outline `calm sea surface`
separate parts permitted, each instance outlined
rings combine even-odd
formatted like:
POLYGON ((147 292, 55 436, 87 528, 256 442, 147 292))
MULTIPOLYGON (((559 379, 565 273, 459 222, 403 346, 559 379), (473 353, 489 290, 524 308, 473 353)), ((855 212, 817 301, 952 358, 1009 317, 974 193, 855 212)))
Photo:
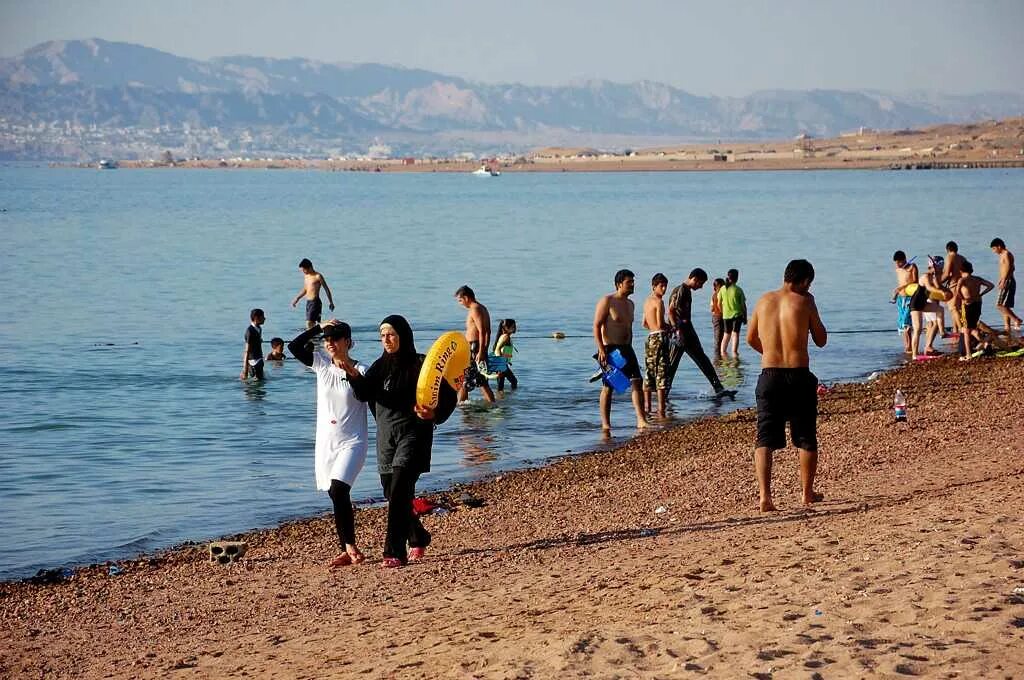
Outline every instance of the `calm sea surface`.
MULTIPOLYGON (((451 294, 467 282, 497 318, 516 317, 520 389, 491 408, 474 399, 437 432, 432 471, 420 485, 426 490, 601 445, 590 332, 594 304, 620 267, 636 271, 638 307, 655 272, 665 272, 673 287, 696 265, 717 276, 736 266, 749 300, 778 285, 789 258, 808 257, 818 270, 813 290, 831 336, 827 349, 812 351, 812 369, 826 382, 857 379, 901 360, 894 325, 892 251, 900 247, 921 260, 953 237, 983 277, 998 276, 988 242, 997 235, 1024 253, 1024 171, 530 174, 486 178, 448 174, 374 174, 264 171, 101 171, 0 166, 0 385, 0 578, 23 578, 42 568, 112 559, 327 511, 329 500, 313 486, 315 377, 294 360, 268 367, 268 381, 256 387, 237 380, 249 308, 265 308, 264 338, 291 338, 303 328, 303 312, 288 305, 302 285, 296 263, 308 256, 329 281, 342 317, 356 328, 356 355, 368 364, 380 354, 376 324, 391 312, 409 317, 421 352, 443 331, 462 328, 464 313, 451 294), (556 329, 570 336, 559 342, 549 337, 556 329)), ((707 383, 685 359, 676 383, 673 415, 678 421, 751 404, 758 368, 749 348, 741 364, 721 367, 725 383, 739 388, 738 401, 718 406, 706 398, 707 383)), ((381 497, 372 455, 354 490, 360 500, 381 497)), ((629 399, 619 397, 612 413, 618 443, 632 435, 629 399)), ((707 349, 711 343, 707 288, 694 294, 695 318, 707 349)), ((991 298, 984 318, 996 322, 991 298)), ((633 345, 642 353, 639 328, 633 345)))

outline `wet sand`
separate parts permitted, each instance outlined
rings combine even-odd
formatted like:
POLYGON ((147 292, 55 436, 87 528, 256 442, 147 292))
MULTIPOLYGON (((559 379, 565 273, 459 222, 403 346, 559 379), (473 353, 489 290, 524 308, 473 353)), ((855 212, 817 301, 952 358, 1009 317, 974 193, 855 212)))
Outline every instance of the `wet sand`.
POLYGON ((946 360, 908 366, 867 384, 834 387, 821 401, 819 487, 827 499, 809 510, 800 506, 795 451, 776 453, 775 497, 780 513, 759 514, 752 468, 753 413, 747 410, 639 437, 613 451, 568 458, 540 469, 508 473, 468 489, 487 503, 474 509, 454 503, 463 487, 436 497, 455 506, 450 514, 424 518, 435 539, 424 562, 386 573, 379 568, 383 519, 381 509, 360 510, 356 521, 368 563, 331 572, 325 566, 336 551, 332 522, 325 516, 247 535, 248 553, 238 565, 208 564, 202 546, 176 550, 154 559, 119 563, 123 573, 111 577, 105 565, 82 570, 66 583, 44 585, 0 584, 0 677, 388 677, 497 678, 608 677, 835 678, 867 677, 1024 678, 1024 456, 1021 447, 1024 364, 1019 358, 960 362, 946 360), (910 422, 892 423, 892 395, 897 386, 908 392, 910 422))

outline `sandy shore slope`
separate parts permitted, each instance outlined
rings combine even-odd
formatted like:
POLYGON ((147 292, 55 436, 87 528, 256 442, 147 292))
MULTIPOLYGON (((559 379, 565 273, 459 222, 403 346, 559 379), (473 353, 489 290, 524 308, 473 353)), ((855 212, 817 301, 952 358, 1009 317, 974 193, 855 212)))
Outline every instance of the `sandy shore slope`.
POLYGON ((424 563, 384 573, 379 567, 382 516, 378 508, 357 514, 361 538, 374 562, 329 573, 324 564, 334 553, 333 527, 324 517, 250 535, 246 560, 230 567, 210 566, 198 549, 183 549, 151 561, 125 563, 118 577, 97 566, 59 585, 0 584, 0 677, 278 677, 524 678, 589 677, 855 678, 862 677, 1024 678, 1024 456, 1021 447, 1024 363, 1016 358, 912 365, 867 385, 834 387, 822 400, 820 486, 828 499, 810 511, 798 507, 796 455, 790 450, 776 455, 776 514, 758 514, 752 472, 753 413, 746 411, 637 438, 618 450, 568 459, 541 469, 510 473, 472 488, 488 505, 425 519, 435 538, 424 563), (897 385, 909 391, 911 421, 892 424, 891 399, 897 385))

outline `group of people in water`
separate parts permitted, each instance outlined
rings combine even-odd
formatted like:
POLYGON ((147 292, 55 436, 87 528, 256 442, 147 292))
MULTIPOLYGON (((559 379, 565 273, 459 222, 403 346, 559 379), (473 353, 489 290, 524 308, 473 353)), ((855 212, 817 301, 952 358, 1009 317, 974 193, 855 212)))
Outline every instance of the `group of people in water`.
MULTIPOLYGON (((800 465, 803 503, 809 504, 823 499, 813 488, 817 464, 817 379, 809 369, 808 337, 820 348, 826 344, 827 334, 810 291, 815 272, 810 262, 801 259, 788 262, 780 289, 765 293, 758 301, 749 320, 746 342, 761 355, 762 372, 756 386, 757 420, 755 467, 762 511, 773 511, 771 474, 773 451, 786 447, 786 424, 790 425, 792 443, 800 450, 800 465)), ((704 269, 696 268, 671 293, 666 313, 663 299, 668 287, 667 277, 660 272, 651 277, 652 292, 643 305, 643 327, 649 331, 645 345, 646 386, 632 343, 634 303, 629 299, 635 288, 635 274, 626 268, 614 274, 615 291, 602 297, 596 305, 593 324, 593 336, 597 351, 595 357, 603 366, 616 351, 624 360, 620 370, 629 378, 638 429, 648 426, 647 414, 651 412, 651 392, 657 391, 659 416, 664 416, 667 396, 682 356, 687 354, 707 378, 717 400, 736 393, 725 389, 702 346, 692 320, 692 293, 707 284, 708 276, 704 269)), ((734 269, 716 287, 711 306, 717 353, 725 354, 730 344, 737 355, 741 328, 748 321, 744 292, 736 285, 740 274, 734 269)), ((609 432, 613 386, 605 382, 600 397, 602 430, 609 432)))
MULTIPOLYGON (((424 356, 417 351, 412 327, 402 315, 389 315, 377 325, 383 353, 369 367, 351 357, 353 342, 350 324, 336 319, 322 320, 321 288, 326 294, 331 312, 335 306, 327 281, 306 258, 298 264, 304 278, 303 289, 292 301, 293 308, 305 297, 306 330, 287 344, 288 352, 315 373, 317 381, 316 431, 314 462, 317 489, 327 492, 333 504, 336 533, 342 551, 329 562, 330 569, 362 563, 366 559, 357 544, 351 489, 366 460, 368 445, 368 409, 376 420, 377 467, 388 508, 382 566, 393 569, 423 558, 432 538, 414 512, 415 486, 420 476, 429 470, 434 428, 447 420, 457 405, 475 387, 479 386, 488 402, 495 399, 487 380, 487 355, 492 333, 489 313, 468 285, 456 290, 455 299, 467 309, 465 336, 471 348, 472 362, 459 393, 443 381, 436 408, 416 403, 416 387, 424 356), (319 335, 323 343, 318 349, 313 342, 319 335)), ((269 355, 263 356, 261 328, 267 317, 262 309, 252 309, 246 331, 241 379, 262 379, 265 360, 284 360, 284 340, 273 337, 269 355)), ((516 331, 515 319, 501 320, 492 352, 506 360, 497 376, 499 393, 507 381, 513 390, 518 383, 509 363, 515 350, 512 337, 516 331)))
POLYGON ((914 258, 908 259, 904 251, 898 250, 892 255, 898 283, 893 290, 892 300, 897 306, 897 325, 903 341, 904 349, 915 360, 943 356, 934 346, 936 338, 956 339, 959 343, 960 360, 965 361, 995 350, 996 346, 1011 348, 1018 345, 1022 319, 1014 312, 1016 286, 1014 256, 1001 238, 994 238, 989 246, 999 260, 999 276, 997 284, 975 275, 973 264, 962 255, 956 242, 951 240, 946 244, 944 257, 928 255, 925 271, 921 272, 914 258), (983 295, 997 289, 996 307, 1003 319, 1004 329, 1000 332, 981 321, 983 295), (951 332, 946 332, 945 311, 950 313, 951 332), (925 337, 924 350, 920 349, 922 333, 925 337))
MULTIPOLYGON (((306 330, 287 344, 289 352, 317 375, 315 466, 317 488, 328 493, 333 503, 336 530, 342 551, 329 562, 332 569, 365 561, 356 539, 351 489, 367 458, 367 410, 372 411, 377 423, 376 449, 378 473, 388 505, 383 567, 395 568, 423 558, 432 538, 414 512, 415 486, 420 476, 429 470, 434 427, 444 423, 470 390, 479 387, 488 403, 496 399, 488 381, 488 355, 512 359, 515 320, 500 321, 493 346, 490 314, 469 286, 461 286, 453 296, 467 310, 465 333, 472 358, 459 392, 443 382, 436 408, 416 404, 416 386, 422 363, 409 322, 400 315, 387 316, 378 326, 382 353, 369 367, 351 358, 352 328, 341 320, 322 321, 321 288, 327 294, 329 310, 335 306, 326 280, 306 258, 299 264, 305 283, 291 306, 306 298, 306 330), (321 348, 312 342, 322 335, 321 348)), ((808 340, 824 348, 828 335, 810 290, 815 274, 810 262, 801 259, 788 262, 780 288, 761 295, 750 315, 736 268, 714 282, 710 305, 715 357, 738 356, 742 328, 746 326, 746 343, 761 355, 762 370, 756 386, 757 425, 754 463, 762 512, 775 510, 771 488, 772 453, 786 446, 787 423, 793 445, 799 449, 802 500, 806 505, 823 499, 814 487, 818 453, 816 425, 818 380, 809 369, 808 340)), ((635 274, 626 268, 614 273, 614 290, 597 301, 593 322, 594 357, 604 369, 614 353, 628 382, 638 429, 647 427, 656 394, 658 416, 665 417, 668 394, 683 355, 689 356, 711 385, 715 400, 736 395, 723 386, 691 320, 693 295, 709 281, 707 271, 697 267, 668 294, 669 281, 663 273, 654 274, 642 313, 642 326, 646 330, 644 376, 633 348, 635 274)), ((1001 262, 998 285, 975 276, 972 264, 959 254, 956 242, 947 243, 945 258, 930 257, 925 274, 900 250, 894 254, 898 285, 893 292, 906 349, 914 357, 935 355, 934 340, 944 332, 944 303, 962 340, 964 358, 970 358, 975 343, 987 342, 980 323, 981 297, 994 288, 1000 290, 997 306, 1004 320, 1009 340, 1022 323, 1013 311, 1015 290, 1013 255, 998 237, 991 246, 1001 262), (921 333, 926 333, 925 350, 920 351, 921 333)), ((241 379, 264 377, 260 328, 266 317, 262 310, 253 309, 246 332, 241 379)), ((611 432, 612 383, 603 383, 599 399, 602 430, 611 432)), ((514 390, 518 383, 507 360, 497 377, 499 392, 507 381, 514 390)), ((284 341, 274 337, 268 358, 283 359, 284 341)))

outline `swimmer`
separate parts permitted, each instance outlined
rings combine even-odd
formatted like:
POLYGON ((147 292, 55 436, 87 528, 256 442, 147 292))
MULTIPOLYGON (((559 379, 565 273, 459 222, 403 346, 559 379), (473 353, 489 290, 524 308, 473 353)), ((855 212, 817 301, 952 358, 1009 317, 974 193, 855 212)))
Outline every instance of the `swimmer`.
POLYGON ((455 293, 455 298, 467 310, 465 335, 470 344, 471 361, 464 385, 459 391, 459 402, 467 401, 469 392, 475 387, 480 387, 487 402, 493 403, 496 399, 486 379, 478 367, 482 364, 486 369, 486 356, 490 341, 491 331, 490 317, 487 308, 476 300, 474 291, 467 285, 463 285, 455 293))
POLYGON ((512 356, 516 350, 512 342, 512 335, 516 332, 517 328, 515 319, 501 319, 498 328, 497 338, 493 351, 493 355, 506 358, 506 369, 500 372, 497 379, 497 389, 499 394, 504 393, 504 384, 507 378, 512 390, 517 389, 518 381, 511 369, 512 356))
POLYGON ((239 377, 244 382, 250 375, 258 380, 264 380, 264 361, 262 347, 261 326, 267 321, 263 309, 255 308, 250 311, 250 323, 244 334, 244 343, 242 370, 239 377))
POLYGON ((1000 238, 996 238, 991 241, 990 248, 999 257, 1000 269, 997 286, 999 291, 996 304, 996 308, 1003 316, 1007 338, 1012 344, 1014 340, 1013 330, 1021 331, 1022 319, 1014 313, 1016 284, 1015 279, 1015 259, 1013 254, 1007 249, 1004 241, 1000 238))
POLYGON ((327 297, 330 311, 334 311, 335 307, 331 291, 323 275, 315 270, 311 262, 307 257, 299 262, 299 270, 303 273, 304 281, 303 288, 293 300, 290 306, 295 307, 301 298, 306 297, 306 307, 305 311, 306 321, 306 328, 309 329, 320 322, 322 313, 322 302, 319 294, 322 287, 327 297))
POLYGON ((270 352, 264 357, 268 361, 282 361, 287 357, 284 353, 284 342, 282 338, 278 337, 275 337, 270 340, 270 352))
POLYGON ((897 306, 897 327, 902 339, 905 353, 912 353, 911 340, 912 321, 910 303, 910 297, 905 291, 906 286, 919 280, 919 273, 916 265, 908 262, 904 251, 898 250, 892 255, 897 279, 897 286, 893 290, 893 300, 897 306))
POLYGON ((994 289, 994 284, 982 278, 973 276, 973 265, 965 259, 961 266, 961 278, 954 292, 954 301, 962 312, 962 325, 961 338, 963 342, 963 353, 961 360, 970 360, 972 352, 972 338, 982 343, 982 337, 979 332, 978 327, 982 310, 982 296, 994 289))

